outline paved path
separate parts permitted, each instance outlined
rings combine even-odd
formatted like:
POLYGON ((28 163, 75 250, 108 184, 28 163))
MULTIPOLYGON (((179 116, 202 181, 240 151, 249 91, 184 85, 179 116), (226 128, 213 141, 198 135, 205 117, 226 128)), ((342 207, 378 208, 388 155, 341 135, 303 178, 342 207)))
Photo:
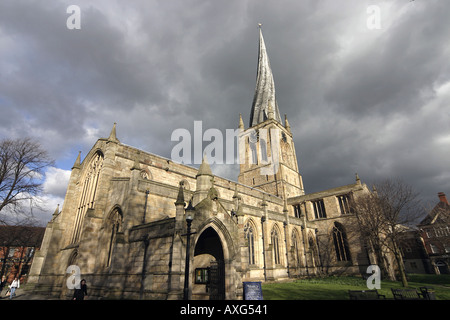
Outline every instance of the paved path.
MULTIPOLYGON (((11 300, 58 300, 60 299, 53 298, 46 295, 42 295, 34 294, 30 291, 26 291, 20 288, 16 290, 16 296, 11 300)), ((5 288, 1 293, 0 297, 0 301, 3 301, 10 300, 10 296, 5 296, 6 290, 5 288)))

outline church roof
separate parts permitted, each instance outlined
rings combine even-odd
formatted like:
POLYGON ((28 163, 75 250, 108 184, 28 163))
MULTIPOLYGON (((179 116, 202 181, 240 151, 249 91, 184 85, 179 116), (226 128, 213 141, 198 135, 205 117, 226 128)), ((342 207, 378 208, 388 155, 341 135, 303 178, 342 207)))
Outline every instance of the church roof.
POLYGON ((259 28, 259 54, 257 72, 256 86, 250 117, 250 127, 254 126, 268 119, 269 117, 269 111, 273 111, 273 118, 281 123, 281 119, 275 95, 275 88, 273 76, 261 28, 259 28))

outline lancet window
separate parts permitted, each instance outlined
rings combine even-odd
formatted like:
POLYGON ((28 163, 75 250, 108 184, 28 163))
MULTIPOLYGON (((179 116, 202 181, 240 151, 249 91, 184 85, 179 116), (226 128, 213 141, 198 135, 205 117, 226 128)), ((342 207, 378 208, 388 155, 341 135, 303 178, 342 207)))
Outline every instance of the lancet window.
POLYGON ((94 154, 94 155, 88 165, 84 174, 84 176, 81 182, 82 188, 77 209, 72 237, 72 243, 75 243, 79 241, 81 233, 81 229, 84 222, 85 216, 88 209, 93 209, 95 205, 96 194, 97 190, 100 173, 103 163, 104 158, 102 152, 98 152, 94 154))

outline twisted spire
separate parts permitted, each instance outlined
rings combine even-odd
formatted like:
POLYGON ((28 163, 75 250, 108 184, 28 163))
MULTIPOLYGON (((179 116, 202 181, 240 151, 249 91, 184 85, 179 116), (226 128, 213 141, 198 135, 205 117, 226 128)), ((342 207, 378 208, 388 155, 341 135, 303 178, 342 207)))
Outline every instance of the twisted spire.
POLYGON ((269 111, 273 112, 273 119, 281 123, 281 119, 275 95, 275 88, 273 76, 261 29, 261 24, 259 24, 259 53, 257 73, 256 85, 250 118, 250 127, 254 126, 270 118, 269 115, 269 111))

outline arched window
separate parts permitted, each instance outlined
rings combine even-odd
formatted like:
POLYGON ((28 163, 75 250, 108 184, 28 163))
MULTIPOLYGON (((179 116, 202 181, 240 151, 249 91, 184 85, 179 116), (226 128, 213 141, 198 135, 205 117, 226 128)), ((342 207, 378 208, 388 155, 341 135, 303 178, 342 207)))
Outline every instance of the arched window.
POLYGON ((338 223, 335 223, 335 224, 332 231, 333 240, 336 254, 336 257, 337 261, 350 261, 350 254, 347 239, 347 237, 344 230, 343 231, 343 226, 338 223))
POLYGON ((256 264, 256 252, 255 248, 256 230, 252 222, 248 221, 244 227, 245 237, 247 241, 248 249, 248 262, 251 266, 252 265, 256 264))
POLYGON ((315 263, 320 261, 319 258, 317 245, 315 239, 315 237, 312 232, 309 232, 308 239, 308 243, 312 266, 316 266, 319 264, 315 263))
POLYGON ((79 241, 81 230, 87 210, 94 208, 95 203, 95 199, 98 183, 100 173, 103 163, 103 154, 100 152, 95 153, 87 167, 83 178, 81 182, 82 188, 79 200, 79 204, 77 210, 74 226, 72 238, 72 243, 75 243, 79 241))
POLYGON ((297 231, 295 230, 293 230, 291 239, 292 249, 294 264, 295 267, 300 267, 300 253, 299 236, 297 231))
POLYGON ((78 256, 78 251, 75 249, 71 254, 68 261, 68 266, 72 265, 76 265, 76 261, 78 256))
POLYGON ((108 249, 107 268, 111 265, 113 249, 114 249, 116 241, 117 233, 122 231, 122 214, 120 210, 121 209, 115 208, 117 209, 114 209, 109 218, 108 224, 108 228, 110 233, 110 237, 109 242, 108 249))
POLYGON ((274 264, 280 264, 281 262, 280 256, 279 239, 279 233, 276 226, 274 226, 274 227, 272 230, 271 237, 273 253, 274 264))

